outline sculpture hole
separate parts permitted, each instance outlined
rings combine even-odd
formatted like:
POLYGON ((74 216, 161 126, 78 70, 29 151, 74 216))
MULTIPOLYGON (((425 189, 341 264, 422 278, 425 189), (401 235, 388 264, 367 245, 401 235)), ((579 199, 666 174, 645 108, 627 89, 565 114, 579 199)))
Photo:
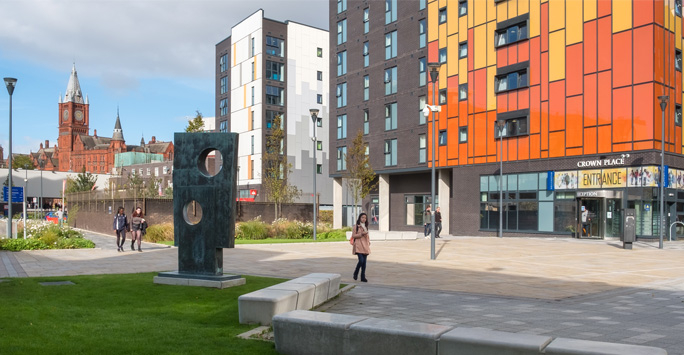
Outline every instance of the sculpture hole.
POLYGON ((213 148, 205 149, 199 156, 198 161, 198 168, 202 174, 208 177, 212 177, 218 174, 221 170, 223 165, 223 161, 221 153, 217 150, 213 148))
POLYGON ((201 221, 202 217, 202 207, 198 202, 193 200, 186 204, 183 210, 183 216, 186 222, 191 225, 196 225, 201 221))

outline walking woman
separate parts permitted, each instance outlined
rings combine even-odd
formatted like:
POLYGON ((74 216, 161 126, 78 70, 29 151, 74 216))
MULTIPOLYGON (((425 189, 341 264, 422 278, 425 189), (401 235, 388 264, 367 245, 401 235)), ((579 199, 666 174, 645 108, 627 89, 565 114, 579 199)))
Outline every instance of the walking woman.
POLYGON ((357 280, 360 269, 361 271, 361 282, 367 282, 366 275, 365 276, 367 258, 370 253, 370 242, 368 232, 368 222, 366 213, 361 213, 358 218, 352 232, 353 248, 353 254, 358 256, 358 261, 352 279, 357 280))
POLYGON ((117 239, 117 247, 118 252, 123 252, 123 245, 125 241, 126 235, 126 231, 128 228, 129 223, 128 222, 127 217, 124 212, 124 208, 119 206, 117 213, 114 218, 113 224, 113 228, 116 233, 117 239))
POLYGON ((145 222, 143 213, 141 207, 136 207, 132 215, 131 224, 131 232, 132 236, 131 249, 135 252, 135 243, 137 239, 138 251, 142 253, 141 246, 142 235, 143 223, 145 222))

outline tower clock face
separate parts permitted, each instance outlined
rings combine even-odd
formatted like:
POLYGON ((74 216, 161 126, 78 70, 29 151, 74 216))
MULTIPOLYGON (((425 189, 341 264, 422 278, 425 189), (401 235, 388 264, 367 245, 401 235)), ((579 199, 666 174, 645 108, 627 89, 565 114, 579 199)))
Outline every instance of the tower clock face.
POLYGON ((63 112, 62 117, 63 115, 63 121, 67 121, 69 117, 69 111, 65 109, 63 112))
POLYGON ((75 119, 78 121, 82 121, 83 119, 83 112, 81 110, 77 110, 75 113, 75 119))

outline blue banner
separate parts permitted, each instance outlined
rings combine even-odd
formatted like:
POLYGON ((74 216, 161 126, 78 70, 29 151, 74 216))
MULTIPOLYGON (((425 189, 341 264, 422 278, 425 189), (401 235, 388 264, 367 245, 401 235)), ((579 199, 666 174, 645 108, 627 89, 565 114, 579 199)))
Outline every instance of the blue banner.
POLYGON ((546 186, 547 191, 554 191, 555 189, 554 180, 555 182, 555 172, 553 171, 547 171, 547 188, 546 186))
MULTIPOLYGON (((12 203, 22 203, 24 200, 24 191, 23 187, 12 186, 12 203)), ((3 189, 3 201, 7 203, 8 190, 8 186, 4 186, 3 189)))

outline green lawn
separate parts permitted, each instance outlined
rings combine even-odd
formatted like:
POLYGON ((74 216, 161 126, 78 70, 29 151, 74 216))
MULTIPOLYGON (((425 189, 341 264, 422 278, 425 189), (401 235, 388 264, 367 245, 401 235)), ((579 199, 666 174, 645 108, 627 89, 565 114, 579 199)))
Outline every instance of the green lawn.
MULTIPOLYGON (((288 243, 311 243, 315 241, 311 238, 301 239, 289 239, 267 238, 269 239, 251 240, 235 240, 235 244, 265 244, 288 243)), ((346 237, 339 238, 318 239, 314 242, 332 242, 347 241, 346 237)), ((174 246, 174 241, 160 241, 156 243, 174 246)))
POLYGON ((29 278, 10 278, 0 284, 0 354, 108 354, 112 353, 149 354, 277 354, 273 343, 257 340, 243 340, 235 336, 256 327, 239 324, 237 299, 240 295, 284 281, 279 279, 246 276, 246 285, 220 290, 211 288, 158 285, 151 282, 155 273, 29 278), (52 286, 40 286, 43 281, 71 281, 76 285, 52 286))

